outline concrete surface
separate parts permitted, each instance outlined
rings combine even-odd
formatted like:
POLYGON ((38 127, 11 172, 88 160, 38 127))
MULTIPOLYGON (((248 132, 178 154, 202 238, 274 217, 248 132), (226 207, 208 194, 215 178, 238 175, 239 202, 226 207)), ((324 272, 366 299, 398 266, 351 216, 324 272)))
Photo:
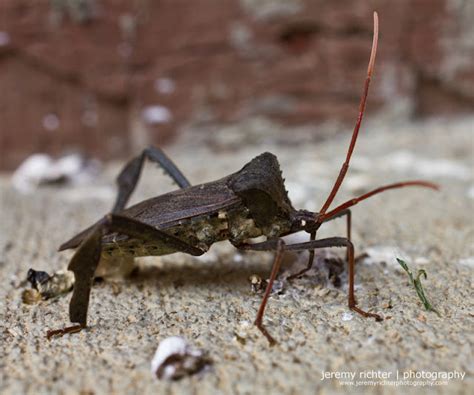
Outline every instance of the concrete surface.
MULTIPOLYGON (((180 255, 141 259, 137 275, 120 282, 102 282, 93 287, 88 329, 81 333, 47 341, 45 331, 68 323, 68 296, 28 306, 21 302, 22 284, 30 267, 51 272, 64 268, 72 254, 55 252, 60 243, 107 212, 114 199, 113 179, 120 165, 109 165, 93 185, 42 188, 32 195, 21 195, 11 189, 8 175, 1 177, 0 288, 0 390, 1 394, 26 393, 97 394, 110 393, 229 394, 300 394, 352 392, 369 393, 472 393, 474 388, 473 331, 473 298, 474 235, 473 118, 458 120, 434 120, 422 123, 399 125, 373 121, 361 134, 348 177, 337 199, 338 203, 381 184, 406 179, 423 178, 441 183, 441 192, 413 188, 389 192, 360 204, 353 211, 353 238, 358 254, 366 250, 371 256, 359 260, 356 270, 356 290, 360 305, 386 317, 381 323, 352 314, 346 306, 346 274, 339 288, 325 282, 324 275, 315 270, 292 286, 281 280, 281 291, 271 296, 264 322, 280 343, 272 348, 251 324, 254 319, 262 296, 253 292, 247 278, 254 273, 267 278, 273 254, 240 254, 224 242, 199 259, 180 255), (161 339, 174 335, 184 336, 192 345, 207 350, 214 363, 211 371, 170 383, 157 380, 149 372, 150 361, 161 339), (465 379, 450 380, 448 384, 433 387, 399 386, 342 387, 338 379, 321 380, 321 372, 364 372, 372 370, 402 374, 409 371, 464 371, 465 379), (394 257, 403 257, 412 269, 425 268, 429 278, 423 282, 428 297, 442 316, 425 311, 394 257)), ((189 134, 168 151, 192 182, 209 180, 239 169, 244 163, 265 149, 278 154, 294 206, 318 209, 335 179, 349 140, 347 132, 330 141, 295 145, 239 141, 239 149, 231 132, 221 134, 218 150, 203 146, 210 136, 189 134)), ((152 166, 148 166, 133 201, 172 189, 171 183, 152 166)), ((326 227, 319 236, 344 234, 344 221, 340 220, 326 227)), ((305 257, 286 256, 284 272, 294 271, 305 257)), ((262 135, 271 135, 271 130, 262 130, 262 135)))

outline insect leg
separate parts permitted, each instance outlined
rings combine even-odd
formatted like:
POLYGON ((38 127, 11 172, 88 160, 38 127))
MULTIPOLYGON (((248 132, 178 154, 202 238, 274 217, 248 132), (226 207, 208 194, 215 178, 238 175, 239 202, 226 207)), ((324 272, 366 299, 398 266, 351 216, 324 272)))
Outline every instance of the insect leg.
POLYGON ((313 250, 321 248, 336 247, 346 247, 348 251, 349 281, 348 300, 348 307, 365 317, 374 317, 378 321, 383 320, 378 314, 370 313, 363 310, 358 307, 355 299, 354 288, 354 248, 352 243, 348 238, 340 237, 329 238, 294 244, 282 244, 280 240, 271 240, 255 244, 246 244, 238 246, 238 248, 244 250, 267 251, 276 250, 277 254, 272 269, 272 274, 259 310, 255 323, 260 330, 267 338, 272 345, 275 341, 268 333, 262 324, 263 315, 273 282, 278 272, 280 265, 283 251, 296 251, 313 250))
MULTIPOLYGON (((159 240, 177 251, 184 252, 194 256, 202 255, 204 251, 189 244, 174 236, 170 235, 151 226, 134 219, 114 214, 109 214, 101 220, 79 246, 70 262, 68 269, 74 272, 75 278, 75 283, 69 309, 70 321, 74 323, 79 323, 79 328, 84 328, 87 323, 87 314, 91 288, 96 268, 100 260, 102 248, 102 238, 105 233, 116 232, 143 241, 148 241, 159 240)), ((51 331, 47 335, 59 335, 72 332, 71 328, 76 329, 78 325, 61 330, 51 331)))
MULTIPOLYGON (((341 211, 332 217, 329 217, 322 222, 328 222, 342 216, 346 216, 347 220, 347 238, 350 242, 351 238, 351 211, 349 209, 341 211)), ((309 256, 308 263, 306 267, 300 271, 288 277, 287 280, 292 280, 300 277, 304 274, 311 269, 314 262, 314 257, 315 255, 314 250, 309 250, 309 256)), ((316 232, 312 232, 310 235, 310 241, 315 241, 316 232)), ((347 251, 347 259, 349 262, 349 254, 347 251)))
POLYGON ((349 308, 366 317, 374 317, 377 321, 381 321, 382 319, 378 314, 370 313, 363 310, 358 307, 356 302, 354 288, 354 279, 355 275, 354 270, 354 247, 352 243, 348 238, 340 237, 333 237, 329 238, 308 242, 289 245, 286 246, 286 250, 299 251, 317 248, 336 247, 347 247, 348 257, 349 286, 348 293, 348 304, 349 308))
MULTIPOLYGON (((345 216, 346 216, 346 230, 347 238, 350 242, 351 241, 351 237, 352 217, 351 211, 350 209, 346 209, 341 211, 330 217, 326 218, 323 222, 328 222, 340 217, 345 216)), ((349 250, 347 250, 346 258, 349 263, 349 250)))
POLYGON ((173 180, 180 188, 185 188, 190 186, 191 184, 177 167, 161 149, 154 147, 150 147, 143 150, 141 154, 131 160, 126 164, 117 178, 117 182, 119 190, 115 204, 111 212, 118 212, 125 208, 126 205, 138 182, 143 165, 146 158, 151 161, 160 165, 163 169, 173 180))
POLYGON ((261 332, 267 339, 271 345, 276 343, 275 339, 271 336, 262 323, 264 313, 273 285, 275 279, 278 274, 280 268, 282 256, 285 249, 285 244, 282 238, 252 245, 246 245, 238 246, 239 249, 252 250, 254 246, 260 247, 268 247, 262 249, 271 250, 276 250, 276 253, 272 267, 270 278, 266 287, 265 292, 254 323, 261 332))
MULTIPOLYGON (((314 249, 310 249, 312 250, 309 250, 309 255, 308 262, 306 268, 305 268, 298 272, 289 276, 289 277, 286 279, 290 281, 301 276, 311 269, 314 262, 315 253, 314 249)), ((314 241, 316 236, 316 232, 314 230, 310 235, 310 241, 314 241)))

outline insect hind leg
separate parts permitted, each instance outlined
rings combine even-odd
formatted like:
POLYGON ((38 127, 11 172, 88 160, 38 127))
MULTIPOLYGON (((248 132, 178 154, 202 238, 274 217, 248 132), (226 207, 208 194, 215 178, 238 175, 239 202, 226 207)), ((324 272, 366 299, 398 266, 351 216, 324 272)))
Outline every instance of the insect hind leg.
POLYGON ((176 237, 159 230, 147 224, 131 218, 122 216, 115 214, 109 214, 100 221, 97 224, 85 239, 81 243, 71 260, 68 269, 74 272, 75 278, 75 283, 69 309, 70 322, 79 324, 59 330, 48 331, 47 337, 69 333, 76 332, 86 327, 87 323, 87 315, 92 284, 95 272, 100 260, 102 249, 102 238, 106 233, 115 232, 125 235, 143 242, 147 242, 159 240, 178 252, 184 252, 194 256, 202 255, 204 251, 189 244, 176 237))
POLYGON ((118 185, 119 189, 116 201, 112 210, 115 213, 124 209, 138 182, 143 166, 145 159, 149 160, 160 165, 161 167, 173 180, 180 188, 188 188, 191 184, 178 168, 162 150, 156 147, 151 146, 143 150, 141 154, 129 161, 124 167, 118 176, 116 181, 118 185))

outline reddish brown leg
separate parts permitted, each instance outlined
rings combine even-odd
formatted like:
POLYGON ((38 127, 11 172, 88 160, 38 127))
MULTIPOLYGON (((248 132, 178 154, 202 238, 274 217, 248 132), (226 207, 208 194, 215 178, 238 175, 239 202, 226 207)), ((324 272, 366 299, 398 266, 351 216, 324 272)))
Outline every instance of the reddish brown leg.
POLYGON ((378 322, 383 320, 381 316, 377 314, 367 312, 357 307, 357 303, 355 298, 354 285, 355 274, 354 261, 354 248, 352 243, 348 239, 347 242, 348 264, 349 285, 348 296, 348 304, 349 308, 366 317, 374 317, 378 322))
POLYGON ((349 239, 342 237, 333 237, 324 239, 295 244, 286 245, 281 239, 268 241, 251 245, 247 244, 238 246, 239 249, 246 250, 266 251, 271 250, 278 250, 274 261, 270 280, 268 284, 255 321, 255 324, 268 340, 272 344, 276 343, 274 339, 265 328, 262 323, 265 309, 272 287, 274 281, 278 273, 280 266, 282 256, 284 251, 296 251, 313 250, 321 248, 334 247, 347 247, 348 251, 349 279, 348 302, 349 308, 366 317, 374 317, 378 321, 383 320, 379 315, 367 312, 357 307, 354 292, 354 247, 349 239))
POLYGON ((348 238, 337 237, 330 238, 285 246, 285 249, 289 251, 291 250, 298 251, 317 248, 334 247, 347 247, 348 255, 348 270, 349 278, 348 301, 349 308, 366 317, 374 317, 377 321, 381 321, 383 319, 377 314, 367 312, 357 307, 356 304, 354 288, 354 247, 352 243, 348 238))
POLYGON ((275 344, 276 342, 263 325, 262 322, 264 313, 268 299, 272 290, 273 284, 275 279, 278 274, 280 267, 285 245, 284 241, 280 238, 277 243, 277 247, 276 254, 273 264, 271 274, 261 303, 254 323, 262 333, 267 339, 271 345, 275 344))
POLYGON ((66 334, 70 334, 80 332, 83 328, 84 330, 85 326, 79 324, 55 330, 48 330, 46 336, 49 341, 52 337, 60 337, 66 334))

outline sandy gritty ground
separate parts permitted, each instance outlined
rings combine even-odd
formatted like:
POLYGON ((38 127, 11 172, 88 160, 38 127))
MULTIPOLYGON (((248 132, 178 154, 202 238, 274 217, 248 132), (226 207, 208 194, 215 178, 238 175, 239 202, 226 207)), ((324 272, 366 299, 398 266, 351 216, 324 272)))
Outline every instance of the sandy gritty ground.
MULTIPOLYGON (((273 254, 241 254, 222 242, 200 259, 179 255, 141 260, 137 276, 118 283, 103 282, 93 287, 88 329, 78 334, 47 341, 45 331, 68 323, 68 296, 27 306, 21 302, 22 283, 29 267, 50 272, 66 267, 71 252, 56 253, 60 243, 107 212, 114 199, 114 177, 120 165, 110 165, 93 184, 71 187, 44 188, 31 195, 22 195, 12 189, 7 175, 0 180, 0 335, 0 393, 38 393, 91 394, 116 393, 225 394, 300 394, 354 392, 390 394, 404 392, 472 393, 474 389, 473 331, 474 209, 474 119, 453 120, 389 126, 373 123, 362 132, 349 175, 337 199, 338 203, 380 184, 406 179, 423 178, 441 183, 442 192, 418 189, 392 191, 356 206, 353 211, 353 239, 358 253, 369 252, 372 258, 360 260, 355 271, 359 304, 386 317, 381 323, 352 314, 346 306, 346 274, 339 288, 325 282, 324 264, 293 285, 282 282, 280 292, 271 296, 264 322, 280 343, 272 348, 251 324, 254 319, 262 296, 252 291, 247 277, 255 273, 267 278, 273 254), (210 371, 171 383, 155 380, 148 369, 159 340, 179 334, 195 346, 207 350, 214 363, 210 371), (467 376, 433 388, 405 387, 343 387, 337 379, 321 380, 321 372, 366 372, 370 370, 390 372, 391 378, 409 371, 461 371, 467 376), (423 282, 427 295, 442 316, 425 311, 394 257, 403 257, 414 271, 424 267, 429 277, 423 282)), ((348 132, 321 143, 276 144, 259 137, 259 120, 247 125, 248 133, 230 128, 213 140, 209 136, 188 134, 168 151, 192 182, 203 182, 237 170, 262 150, 271 150, 279 157, 294 206, 317 210, 336 176, 348 142, 348 132), (212 146, 204 147, 205 141, 214 141, 212 146)), ((173 189, 167 178, 152 166, 148 166, 134 200, 173 189)), ((319 236, 344 235, 344 221, 340 220, 328 226, 319 236)), ((292 271, 305 257, 286 256, 284 271, 292 271)))

